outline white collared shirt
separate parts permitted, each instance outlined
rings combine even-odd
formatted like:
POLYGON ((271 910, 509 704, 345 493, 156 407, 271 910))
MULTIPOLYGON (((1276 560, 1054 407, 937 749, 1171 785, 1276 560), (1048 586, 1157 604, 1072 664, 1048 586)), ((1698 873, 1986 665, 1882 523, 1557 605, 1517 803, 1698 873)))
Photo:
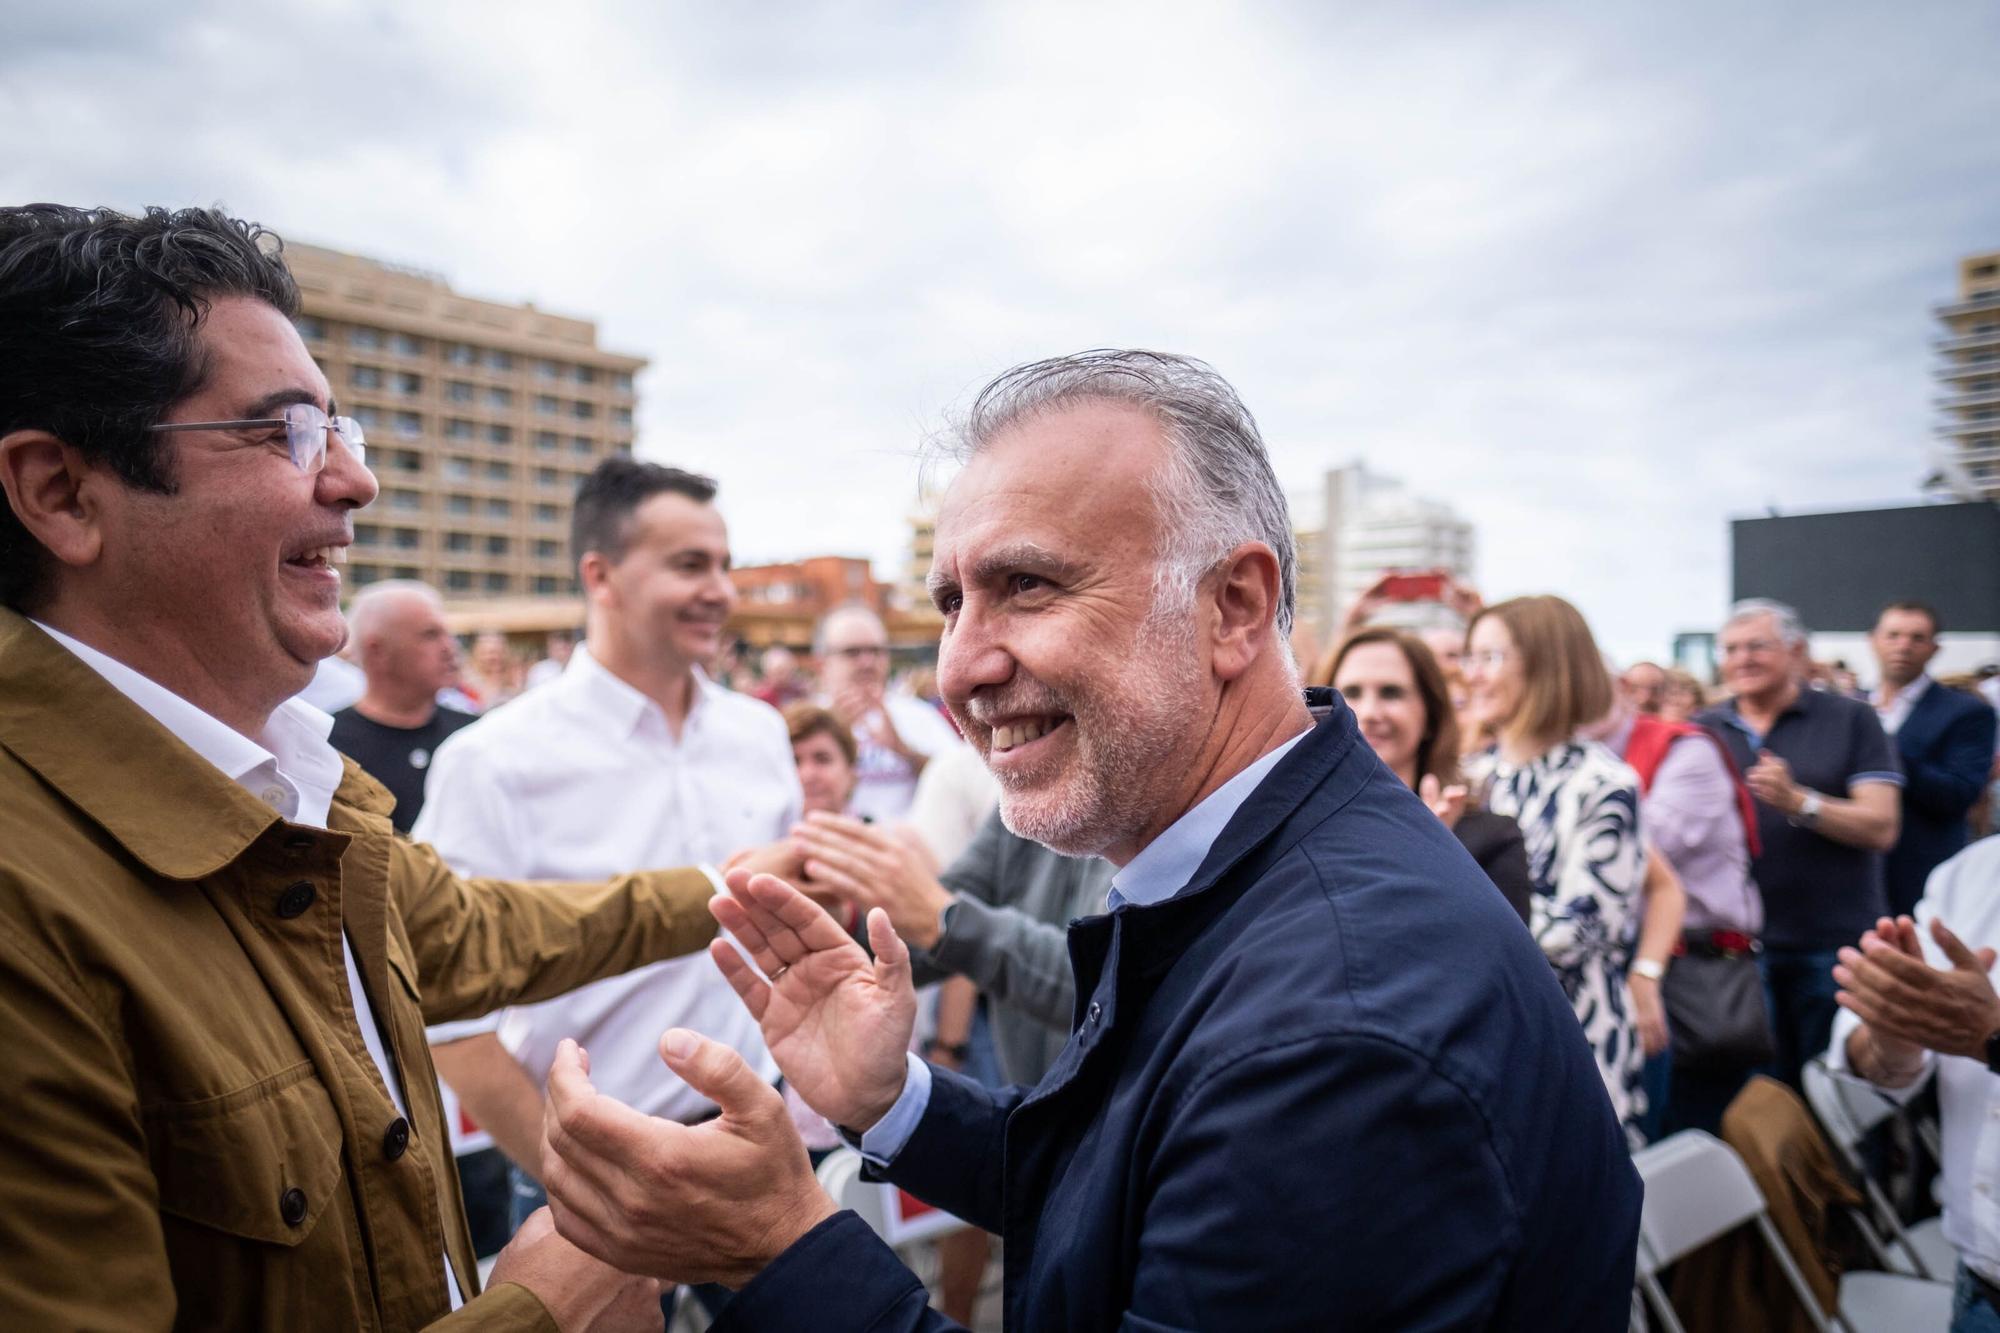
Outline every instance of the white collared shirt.
MULTIPOLYGON (((215 768, 293 824, 324 829, 343 771, 342 761, 327 739, 332 726, 331 716, 296 697, 280 705, 267 722, 260 745, 134 669, 38 620, 36 626, 91 668, 215 768)), ((408 1108, 344 929, 342 943, 348 987, 364 1044, 399 1115, 407 1119, 408 1108)), ((463 1299, 447 1250, 444 1263, 452 1310, 461 1307, 463 1299)))
POLYGON ((1885 733, 1894 737, 1917 703, 1934 682, 1927 673, 1920 673, 1918 677, 1892 695, 1886 695, 1887 685, 1879 686, 1870 695, 1885 733))
MULTIPOLYGON (((1114 912, 1129 906, 1149 906, 1164 902, 1186 887, 1233 816, 1278 763, 1310 732, 1308 728, 1244 768, 1169 826, 1114 876, 1107 906, 1114 912)), ((887 1114, 861 1137, 860 1151, 878 1165, 888 1165, 909 1141, 927 1108, 932 1084, 929 1066, 914 1054, 909 1054, 905 1087, 887 1114)))
MULTIPOLYGON (((425 804, 411 835, 432 845, 460 874, 518 879, 597 880, 633 870, 723 862, 731 852, 783 839, 800 816, 803 800, 785 723, 771 707, 713 684, 697 671, 693 702, 676 740, 660 705, 604 668, 579 646, 562 675, 460 730, 439 747, 427 776, 425 804)), ((494 1021, 501 1040, 537 1084, 544 1083, 560 1039, 572 1036, 590 1052, 594 1084, 645 1113, 686 1122, 711 1113, 715 1106, 668 1071, 657 1054, 657 1039, 667 1027, 686 1026, 740 1051, 760 1076, 775 1082, 777 1072, 754 1021, 705 953, 654 964, 580 988, 554 1000, 505 1010, 494 1021)), ((456 1024, 433 1041, 467 1035, 468 1028, 456 1024)))
MULTIPOLYGON (((1901 1104, 1915 1097, 1933 1071, 1938 1081, 1942 1143, 1943 1231, 1967 1264, 1991 1282, 2000 1282, 2000 1079, 1980 1060, 1924 1053, 1924 1074, 1902 1089, 1880 1088, 1881 1093, 1901 1104)), ((1977 841, 1933 871, 1914 913, 1928 962, 1940 968, 1950 966, 1930 935, 1930 921, 1940 919, 1970 948, 2000 947, 2000 836, 1977 841)), ((1827 1058, 1831 1069, 1851 1079, 1846 1047, 1850 1035, 1861 1025, 1858 1016, 1843 1008, 1837 1014, 1827 1058)))

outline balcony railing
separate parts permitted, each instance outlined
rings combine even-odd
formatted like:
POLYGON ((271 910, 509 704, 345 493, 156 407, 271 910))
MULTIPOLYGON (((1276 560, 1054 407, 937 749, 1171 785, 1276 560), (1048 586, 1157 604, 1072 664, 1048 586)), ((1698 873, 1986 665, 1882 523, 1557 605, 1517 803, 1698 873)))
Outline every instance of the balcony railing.
POLYGON ((1990 436, 2000 440, 2000 416, 1986 420, 1962 419, 1946 419, 1934 424, 1933 430, 1936 435, 1958 438, 1981 436, 1990 436))
POLYGON ((1937 379, 1945 380, 1958 380, 1988 376, 2000 377, 2000 352, 1991 354, 1990 359, 1940 362, 1936 370, 1937 379))
POLYGON ((1941 319, 1983 312, 2000 311, 2000 289, 1975 294, 1963 300, 1933 305, 1933 314, 1941 319))
POLYGON ((1933 350, 1942 353, 1949 353, 1994 348, 2000 348, 2000 331, 1995 331, 1958 337, 1937 339, 1932 342, 1933 350))
POLYGON ((1994 390, 1953 395, 1934 399, 1934 406, 1945 412, 1959 412, 1982 408, 2000 407, 2000 390, 1994 390))

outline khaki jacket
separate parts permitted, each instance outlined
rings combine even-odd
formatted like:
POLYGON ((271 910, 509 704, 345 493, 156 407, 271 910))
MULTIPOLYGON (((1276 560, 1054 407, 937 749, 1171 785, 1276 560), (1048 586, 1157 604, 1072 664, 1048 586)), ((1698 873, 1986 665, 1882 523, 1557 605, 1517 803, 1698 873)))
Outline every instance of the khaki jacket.
POLYGON ((287 823, 215 769, 21 616, 0 609, 0 1278, 0 1328, 277 1329, 554 1328, 540 1301, 516 1284, 481 1294, 423 1026, 559 994, 589 981, 700 948, 713 936, 707 878, 696 869, 641 873, 594 886, 459 880, 432 851, 392 832, 389 795, 349 762, 325 831, 287 823), (364 1045, 348 991, 339 932, 343 922, 411 1110, 401 1120, 364 1045), (469 1303, 448 1319, 445 1251, 469 1303))

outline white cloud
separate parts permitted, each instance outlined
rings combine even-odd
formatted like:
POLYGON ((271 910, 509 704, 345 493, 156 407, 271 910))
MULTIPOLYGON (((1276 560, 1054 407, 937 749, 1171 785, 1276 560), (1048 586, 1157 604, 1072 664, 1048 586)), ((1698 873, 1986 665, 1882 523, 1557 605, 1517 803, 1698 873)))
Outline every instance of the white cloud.
POLYGON ((1928 7, 1924 22, 1862 2, 1749 8, 1713 2, 1643 11, 1567 5, 847 5, 385 4, 83 3, 0 17, 0 197, 136 205, 219 200, 299 237, 444 271, 461 290, 597 316, 607 345, 647 354, 642 449, 717 473, 742 556, 853 550, 896 564, 919 436, 988 375, 1014 361, 1092 345, 1137 343, 1202 354, 1235 381, 1263 424, 1288 484, 1359 456, 1458 506, 1479 522, 1483 578, 1493 593, 1552 589, 1574 597, 1619 652, 1658 652, 1674 628, 1709 623, 1726 595, 1726 518, 1764 508, 1911 497, 1927 435, 1927 303, 1946 295, 1957 255, 2000 242, 1995 11, 1969 2, 1928 7))

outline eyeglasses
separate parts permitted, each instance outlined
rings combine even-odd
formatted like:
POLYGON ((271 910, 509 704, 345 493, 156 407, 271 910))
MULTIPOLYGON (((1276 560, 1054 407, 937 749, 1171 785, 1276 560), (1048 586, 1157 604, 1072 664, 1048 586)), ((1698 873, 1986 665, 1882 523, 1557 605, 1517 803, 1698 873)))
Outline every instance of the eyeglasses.
POLYGON ((1504 650, 1491 649, 1477 652, 1468 651, 1460 657, 1460 667, 1475 667, 1486 670, 1497 670, 1505 665, 1510 659, 1510 654, 1504 650))
POLYGON ((240 430, 281 427, 285 429, 291 460, 301 472, 311 476, 323 469, 329 442, 329 432, 337 432, 358 462, 365 462, 365 437, 360 423, 351 416, 328 417, 321 409, 311 403, 295 403, 284 408, 280 417, 224 421, 157 424, 147 428, 152 434, 199 430, 240 430))
POLYGON ((850 661, 867 660, 886 655, 888 648, 877 645, 855 645, 830 650, 830 655, 850 661))
POLYGON ((1740 656, 1762 656, 1777 652, 1785 646, 1780 642, 1765 640, 1746 640, 1722 645, 1721 654, 1725 659, 1740 656))

